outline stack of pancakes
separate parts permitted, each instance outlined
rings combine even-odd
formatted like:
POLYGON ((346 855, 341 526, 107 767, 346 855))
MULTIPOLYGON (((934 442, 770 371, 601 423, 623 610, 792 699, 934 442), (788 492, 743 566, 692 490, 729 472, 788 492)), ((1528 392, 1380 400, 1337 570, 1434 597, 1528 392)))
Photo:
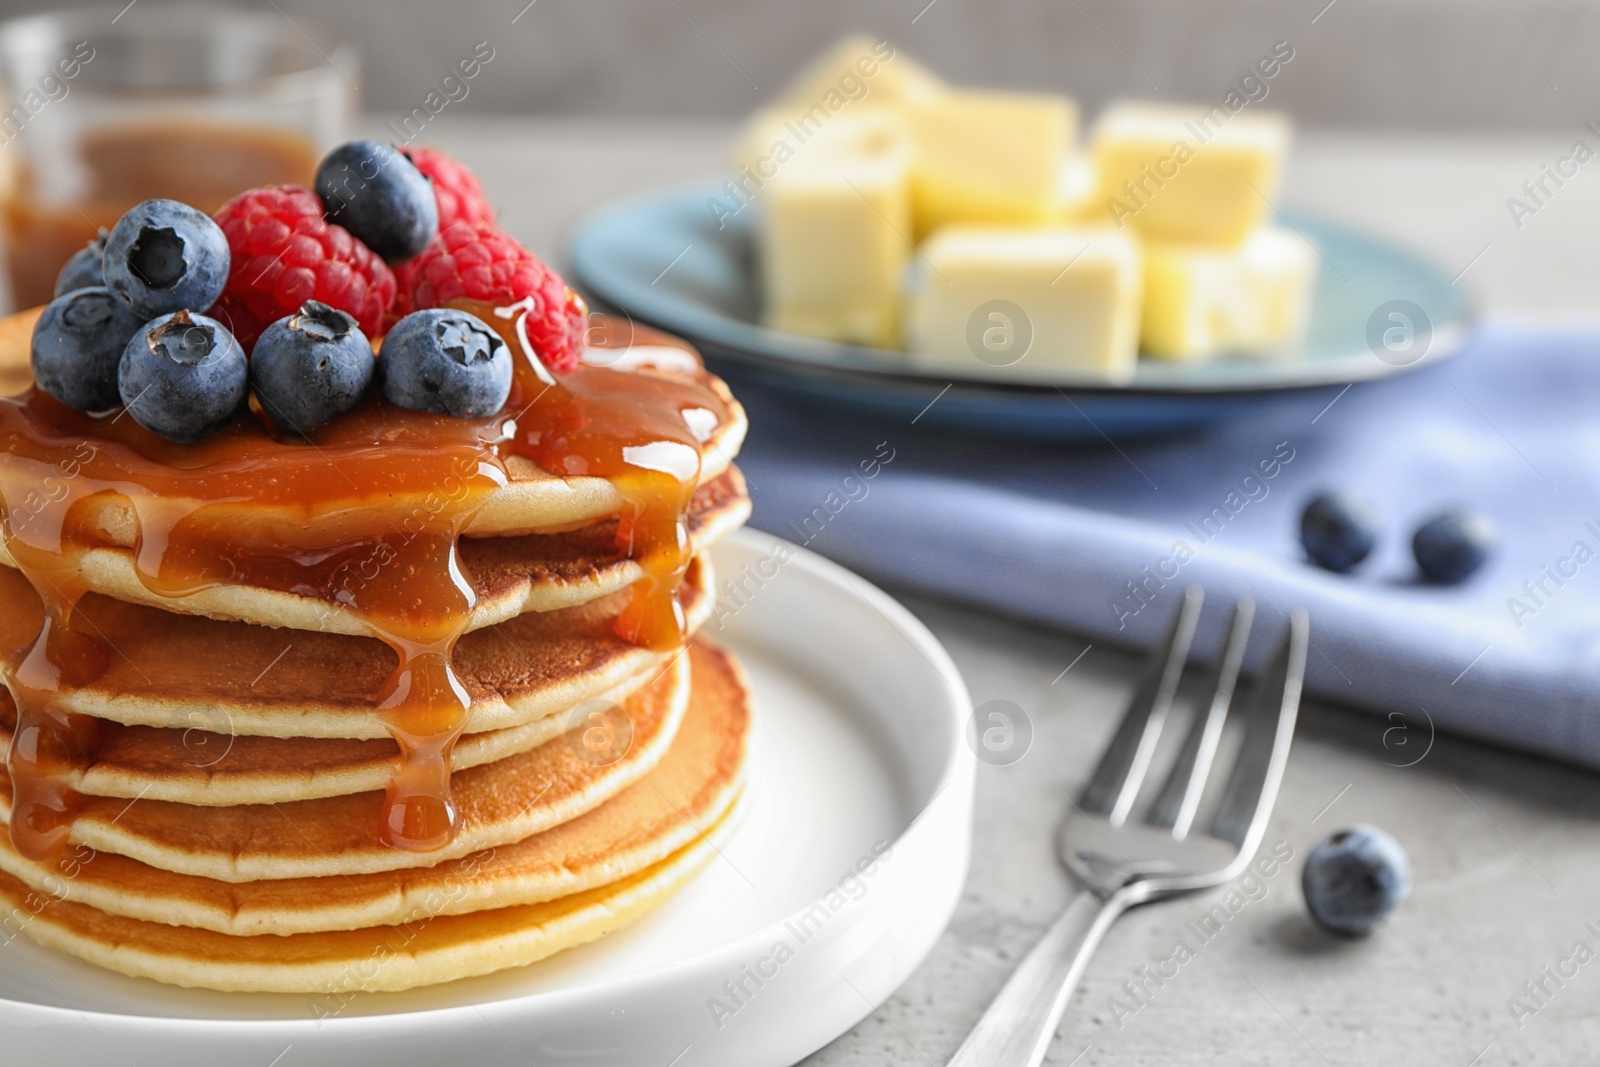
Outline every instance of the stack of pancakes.
MULTIPOLYGON (((169 598, 140 582, 134 559, 137 537, 113 498, 98 503, 101 544, 81 557, 88 592, 75 610, 73 627, 95 636, 111 655, 103 673, 62 696, 67 710, 95 721, 92 757, 65 782, 78 796, 65 849, 48 860, 28 859, 0 834, 0 943, 21 934, 126 974, 215 989, 330 993, 402 989, 523 965, 622 927, 664 900, 705 865, 740 792, 749 719, 748 693, 732 656, 701 639, 664 651, 627 644, 613 627, 641 570, 617 545, 616 494, 596 478, 563 479, 511 463, 511 482, 479 514, 458 547, 459 566, 477 598, 451 663, 470 700, 466 729, 453 748, 451 784, 461 821, 451 842, 431 852, 387 847, 378 834, 385 793, 401 753, 373 699, 397 664, 396 654, 337 603, 245 585, 223 585, 169 598)), ((711 615, 714 585, 706 549, 748 517, 746 487, 730 460, 744 435, 743 411, 728 397, 729 418, 708 444, 687 522, 694 555, 680 593, 690 635, 711 615)), ((0 554, 0 652, 23 648, 41 630, 42 601, 5 551, 0 554)), ((0 320, 0 381, 26 365, 28 319, 0 320)), ((0 733, 9 748, 18 714, 0 690, 0 733)), ((0 777, 0 819, 10 820, 11 780, 0 777)))

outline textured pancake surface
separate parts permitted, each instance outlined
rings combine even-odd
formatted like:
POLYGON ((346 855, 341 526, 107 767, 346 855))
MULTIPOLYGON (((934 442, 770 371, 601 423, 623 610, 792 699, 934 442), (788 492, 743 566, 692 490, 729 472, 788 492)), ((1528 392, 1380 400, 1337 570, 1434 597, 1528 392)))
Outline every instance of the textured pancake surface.
POLYGON ((723 815, 740 789, 749 719, 748 692, 729 654, 703 644, 691 650, 693 688, 685 718, 664 758, 645 777, 583 815, 522 840, 424 868, 356 875, 231 883, 164 871, 119 855, 74 848, 53 866, 22 859, 0 837, 0 869, 40 891, 124 917, 202 928, 235 935, 287 934, 401 924, 427 916, 457 914, 538 902, 582 892, 632 876, 686 846, 723 815))
POLYGON ((119 973, 183 986, 245 992, 326 993, 328 1014, 336 1014, 344 996, 359 991, 397 991, 524 966, 622 929, 664 903, 717 855, 714 826, 701 838, 660 863, 618 882, 546 902, 346 931, 243 937, 116 916, 70 901, 45 901, 11 875, 0 872, 0 906, 29 917, 21 929, 33 940, 119 973))
MULTIPOLYGON (((458 545, 462 570, 476 597, 467 629, 481 629, 531 611, 550 611, 582 604, 628 587, 644 575, 640 565, 616 549, 616 521, 613 517, 557 533, 462 538, 458 545)), ((132 549, 95 547, 83 553, 79 569, 89 589, 106 596, 174 612, 314 632, 369 636, 373 630, 347 607, 310 596, 246 585, 221 584, 176 597, 151 590, 138 574, 132 549)), ((700 552, 745 523, 751 508, 741 474, 731 467, 696 491, 688 519, 691 548, 700 552)), ((0 541, 0 564, 12 562, 0 541)))
MULTIPOLYGON (((689 687, 686 655, 661 677, 620 704, 598 709, 632 736, 621 758, 597 758, 583 748, 584 728, 569 731, 532 750, 452 774, 452 790, 460 815, 460 828, 449 844, 435 851, 417 851, 388 847, 380 839, 383 790, 287 803, 205 807, 145 799, 82 797, 72 822, 69 841, 95 850, 123 855, 164 870, 228 882, 362 874, 428 866, 517 841, 588 812, 654 768, 669 748, 687 708, 689 687)), ((9 818, 10 780, 0 775, 0 818, 9 818)))
MULTIPOLYGON (((280 803, 383 789, 390 782, 400 747, 389 739, 283 738, 228 734, 225 714, 220 711, 208 717, 195 713, 194 726, 183 729, 125 725, 102 719, 97 727, 95 749, 85 767, 68 773, 63 782, 78 793, 95 796, 165 800, 199 806, 280 803)), ((462 736, 453 748, 452 765, 456 771, 482 765, 531 749, 571 729, 572 714, 552 714, 523 726, 462 736)), ((0 686, 0 753, 12 743, 16 708, 7 690, 0 686)))
MULTIPOLYGON (((390 733, 372 698, 399 663, 393 650, 372 638, 276 629, 177 614, 90 594, 74 614, 113 651, 105 671, 94 681, 59 698, 66 710, 125 724, 273 737, 387 739, 390 733)), ((594 698, 619 699, 673 657, 629 644, 615 635, 612 624, 630 595, 624 590, 577 607, 523 615, 462 637, 452 663, 472 702, 466 732, 477 733, 525 726, 594 698)), ((0 651, 21 648, 38 630, 43 611, 36 595, 20 573, 0 567, 0 651)), ((683 588, 684 608, 692 632, 710 616, 712 575, 708 558, 701 556, 692 563, 683 588)))

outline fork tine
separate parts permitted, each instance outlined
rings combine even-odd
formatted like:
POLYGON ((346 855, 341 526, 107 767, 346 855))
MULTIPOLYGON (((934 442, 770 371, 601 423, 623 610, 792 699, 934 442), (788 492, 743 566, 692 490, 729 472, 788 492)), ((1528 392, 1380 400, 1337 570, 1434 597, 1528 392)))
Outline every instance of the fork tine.
POLYGON ((1210 830, 1211 835, 1239 846, 1244 854, 1253 854, 1272 808, 1287 760, 1298 711, 1309 642, 1309 617, 1303 609, 1292 611, 1287 634, 1254 688, 1248 713, 1251 719, 1210 830))
POLYGON ((1215 754, 1234 693, 1255 613, 1254 601, 1246 596, 1236 603, 1227 641, 1214 666, 1207 689, 1211 696, 1191 724, 1178 758, 1152 808, 1147 820, 1152 825, 1171 829, 1174 838, 1183 840, 1192 825, 1215 754))
POLYGON ((1092 777, 1081 794, 1079 804, 1084 811, 1104 815, 1113 826, 1124 823, 1145 774, 1185 665, 1205 594, 1199 586, 1189 586, 1162 645, 1151 653, 1143 676, 1128 709, 1092 777))

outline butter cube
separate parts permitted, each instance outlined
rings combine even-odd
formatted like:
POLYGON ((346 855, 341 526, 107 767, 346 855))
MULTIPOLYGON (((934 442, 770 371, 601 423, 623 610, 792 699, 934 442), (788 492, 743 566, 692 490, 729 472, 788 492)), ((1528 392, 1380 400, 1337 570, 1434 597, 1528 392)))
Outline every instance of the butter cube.
POLYGON ((1302 237, 1288 229, 1268 228, 1257 231, 1238 249, 1222 249, 1151 241, 1144 245, 1145 294, 1141 341, 1145 354, 1168 360, 1201 360, 1220 353, 1263 354, 1287 351, 1302 339, 1308 322, 1317 272, 1317 252, 1302 237))
POLYGON ((1108 228, 1027 230, 1007 227, 951 227, 939 231, 922 248, 906 321, 911 347, 922 365, 991 376, 996 368, 1014 368, 1018 377, 1085 378, 1123 383, 1131 377, 1136 365, 1142 277, 1139 245, 1129 236, 1108 228))
POLYGON ((904 268, 911 253, 910 158, 904 141, 864 120, 856 137, 845 138, 842 117, 836 134, 853 146, 851 152, 833 147, 810 156, 798 153, 761 191, 758 241, 765 302, 764 321, 770 328, 827 340, 883 347, 897 347, 900 339, 899 318, 904 268))
POLYGON ((834 162, 864 156, 877 158, 899 153, 910 161, 910 134, 898 112, 880 108, 840 113, 819 124, 786 116, 784 112, 775 109, 758 112, 748 121, 735 148, 735 163, 741 173, 737 181, 756 191, 795 161, 818 168, 834 162))
POLYGON ((752 182, 756 188, 776 175, 778 169, 797 152, 798 129, 790 127, 790 120, 784 112, 776 109, 767 109, 755 112, 743 125, 733 145, 732 161, 741 181, 752 182))
POLYGON ((824 135, 836 116, 858 116, 864 112, 890 112, 898 122, 899 109, 913 99, 929 99, 943 91, 942 83, 932 73, 898 52, 887 42, 874 40, 862 34, 845 38, 811 63, 773 103, 757 111, 744 125, 734 145, 734 163, 743 173, 747 170, 759 180, 770 180, 772 163, 760 165, 765 160, 783 164, 777 158, 824 135))
POLYGON ((1076 106, 1066 97, 1051 94, 950 90, 932 99, 911 101, 905 111, 910 126, 914 154, 912 188, 918 238, 944 225, 956 223, 1047 225, 1054 221, 1064 162, 1076 135, 1076 106))
POLYGON ((943 82, 929 70, 896 50, 890 42, 855 33, 841 40, 806 67, 784 91, 780 99, 786 110, 809 109, 818 104, 835 113, 847 104, 867 101, 876 104, 900 105, 940 95, 944 88, 943 82))
POLYGON ((1073 227, 1107 225, 1108 221, 1098 197, 1098 188, 1092 162, 1086 154, 1070 153, 1063 163, 1052 222, 1056 225, 1073 227))
POLYGON ((1206 108, 1124 102, 1110 105, 1097 122, 1091 139, 1101 201, 1109 219, 1119 227, 1132 223, 1145 238, 1238 246, 1262 225, 1271 202, 1276 199, 1291 126, 1285 117, 1271 112, 1232 112, 1222 105, 1206 108))

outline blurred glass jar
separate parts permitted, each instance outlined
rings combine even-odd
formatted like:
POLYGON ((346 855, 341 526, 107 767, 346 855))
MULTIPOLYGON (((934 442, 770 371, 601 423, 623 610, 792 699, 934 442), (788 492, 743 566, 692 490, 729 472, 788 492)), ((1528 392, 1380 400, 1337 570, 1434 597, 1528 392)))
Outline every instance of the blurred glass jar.
POLYGON ((22 18, 0 24, 0 237, 12 309, 49 301, 56 276, 65 261, 134 204, 153 197, 170 197, 210 213, 241 190, 270 183, 310 184, 319 156, 344 138, 358 102, 359 61, 354 51, 321 26, 270 12, 144 4, 117 9, 84 9, 22 18))

